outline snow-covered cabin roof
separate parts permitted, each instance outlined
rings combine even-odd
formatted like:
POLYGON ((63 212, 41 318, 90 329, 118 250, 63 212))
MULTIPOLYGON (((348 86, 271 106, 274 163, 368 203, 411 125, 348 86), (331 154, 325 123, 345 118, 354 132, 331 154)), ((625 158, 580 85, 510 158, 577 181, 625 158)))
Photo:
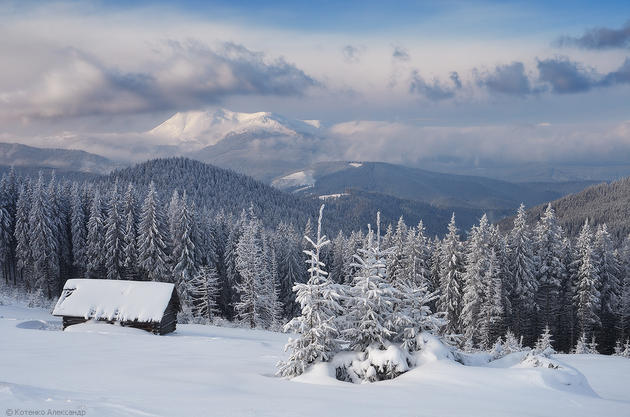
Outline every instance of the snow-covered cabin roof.
POLYGON ((173 283, 91 279, 71 279, 66 282, 62 293, 53 311, 53 315, 60 316, 82 317, 86 319, 99 319, 125 321, 156 322, 161 321, 173 293, 174 287, 173 283))

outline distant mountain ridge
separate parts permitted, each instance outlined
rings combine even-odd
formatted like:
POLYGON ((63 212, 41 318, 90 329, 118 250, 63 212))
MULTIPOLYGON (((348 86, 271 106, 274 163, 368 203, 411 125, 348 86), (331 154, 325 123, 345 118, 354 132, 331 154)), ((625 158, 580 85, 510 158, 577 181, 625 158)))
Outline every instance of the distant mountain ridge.
POLYGON ((50 168, 68 171, 74 171, 99 174, 106 174, 117 168, 121 167, 122 165, 102 156, 90 153, 80 150, 76 150, 52 148, 39 148, 16 143, 0 143, 0 165, 20 167, 37 168, 50 168))
POLYGON ((315 164, 308 169, 292 173, 274 180, 272 184, 278 188, 300 194, 317 196, 344 193, 349 190, 359 190, 387 195, 402 199, 427 203, 437 207, 450 208, 469 208, 487 210, 495 210, 499 212, 515 210, 521 202, 530 206, 556 199, 572 191, 583 189, 589 183, 559 184, 539 183, 535 184, 515 183, 475 176, 469 176, 439 173, 397 165, 378 162, 328 162, 315 164))

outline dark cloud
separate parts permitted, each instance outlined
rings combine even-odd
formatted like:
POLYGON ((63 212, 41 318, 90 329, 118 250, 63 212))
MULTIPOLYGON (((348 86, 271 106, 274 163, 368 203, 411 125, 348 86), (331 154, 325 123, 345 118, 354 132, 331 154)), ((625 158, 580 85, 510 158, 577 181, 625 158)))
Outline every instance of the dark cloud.
POLYGON ((462 86, 462 84, 458 73, 454 71, 450 73, 449 77, 457 89, 460 89, 462 86))
POLYGON ((360 58, 361 53, 363 52, 363 48, 351 45, 347 45, 342 48, 342 54, 343 56, 345 61, 351 63, 358 62, 360 58))
POLYGON ((439 101, 452 98, 455 96, 456 92, 461 86, 461 82, 457 73, 453 71, 450 76, 453 86, 449 86, 445 85, 435 78, 429 83, 422 78, 417 70, 412 70, 409 92, 421 95, 432 101, 439 101))
POLYGON ((392 58, 395 60, 400 61, 405 61, 405 62, 410 60, 410 56, 406 48, 404 48, 401 46, 394 46, 394 50, 392 54, 392 58))
POLYGON ((630 58, 626 58, 623 64, 615 71, 609 73, 601 80, 600 84, 604 86, 608 86, 617 84, 621 84, 630 83, 630 58))
POLYGON ((183 110, 216 103, 225 97, 234 95, 299 96, 319 83, 300 69, 282 58, 270 59, 263 53, 252 51, 239 44, 225 43, 215 50, 197 42, 184 43, 169 41, 158 51, 156 60, 145 64, 146 72, 127 72, 109 65, 77 49, 64 49, 59 52, 58 59, 40 73, 30 87, 12 91, 0 91, 0 108, 7 117, 48 117, 102 114, 136 113, 172 109, 183 110))
POLYGON ((576 93, 585 92, 597 85, 596 75, 591 71, 586 70, 583 66, 564 57, 557 57, 538 61, 539 80, 550 85, 552 92, 562 94, 576 93))
POLYGON ((555 43, 558 46, 575 46, 580 48, 597 50, 619 48, 626 48, 630 49, 630 20, 624 26, 619 29, 614 29, 602 27, 589 30, 579 37, 575 37, 565 36, 558 39, 555 43))
POLYGON ((508 95, 523 96, 527 95, 533 92, 530 82, 526 74, 523 63, 519 62, 515 62, 505 65, 497 65, 493 71, 477 75, 477 84, 484 86, 490 91, 494 93, 499 93, 508 95))

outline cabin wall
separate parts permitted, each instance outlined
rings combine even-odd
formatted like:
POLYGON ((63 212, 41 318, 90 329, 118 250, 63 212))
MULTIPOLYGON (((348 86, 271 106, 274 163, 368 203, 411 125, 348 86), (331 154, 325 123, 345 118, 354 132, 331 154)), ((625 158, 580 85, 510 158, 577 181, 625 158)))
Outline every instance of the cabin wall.
POLYGON ((165 311, 162 320, 161 320, 159 333, 163 335, 172 332, 176 330, 177 318, 177 314, 180 310, 179 299, 175 290, 173 294, 165 311))
POLYGON ((69 326, 86 322, 89 320, 82 317, 79 317, 63 316, 62 320, 63 330, 64 330, 69 326))

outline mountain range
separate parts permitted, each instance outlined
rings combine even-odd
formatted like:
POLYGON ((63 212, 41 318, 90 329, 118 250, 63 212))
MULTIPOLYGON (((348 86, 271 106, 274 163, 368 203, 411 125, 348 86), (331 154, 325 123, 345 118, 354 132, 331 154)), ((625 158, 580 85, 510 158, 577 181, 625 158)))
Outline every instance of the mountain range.
POLYGON ((213 111, 179 112, 153 128, 125 140, 124 136, 76 139, 72 142, 79 147, 92 140, 106 156, 110 153, 125 157, 113 159, 79 150, 38 148, 17 144, 0 144, 0 165, 12 165, 26 169, 53 168, 57 170, 104 174, 147 159, 147 155, 162 157, 182 156, 250 176, 305 201, 323 201, 341 211, 351 210, 356 219, 352 227, 371 218, 379 208, 390 217, 397 217, 396 213, 402 214, 411 222, 432 217, 431 232, 440 233, 452 212, 457 212, 463 227, 471 226, 485 211, 493 222, 512 214, 521 202, 531 207, 580 191, 604 179, 624 174, 627 167, 623 165, 585 170, 575 167, 567 171, 566 167, 547 167, 537 164, 509 167, 511 181, 495 178, 508 169, 475 169, 450 161, 450 168, 436 160, 425 165, 445 172, 381 162, 334 160, 335 156, 344 155, 343 148, 346 144, 333 142, 327 135, 328 129, 317 120, 293 120, 271 112, 241 113, 220 109, 213 111), (465 175, 468 171, 487 175, 465 175))
POLYGON ((98 174, 105 174, 124 165, 107 158, 80 150, 39 148, 15 143, 0 143, 0 165, 28 168, 53 168, 62 171, 71 171, 98 174))

